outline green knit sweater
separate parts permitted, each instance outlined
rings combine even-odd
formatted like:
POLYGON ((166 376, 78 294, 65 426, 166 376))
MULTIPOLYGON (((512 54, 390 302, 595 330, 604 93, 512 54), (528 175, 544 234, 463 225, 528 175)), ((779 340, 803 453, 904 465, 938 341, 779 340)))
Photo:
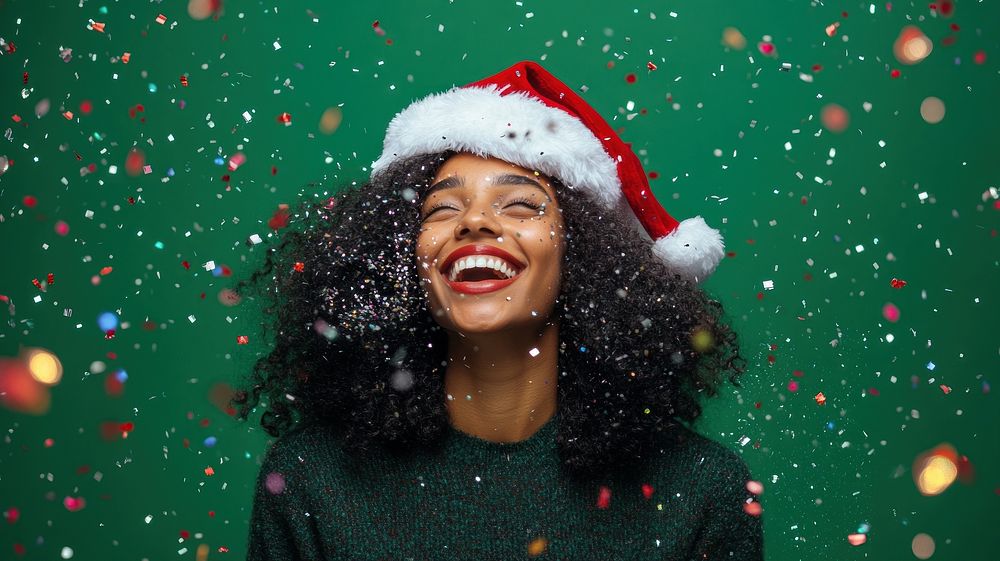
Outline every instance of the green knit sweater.
POLYGON ((734 451, 682 427, 647 465, 638 465, 613 480, 576 483, 561 474, 555 442, 558 413, 528 439, 513 443, 490 442, 449 427, 448 438, 439 452, 420 451, 403 457, 385 452, 353 471, 330 429, 304 426, 278 439, 265 455, 257 482, 249 529, 248 559, 252 561, 311 560, 625 560, 709 560, 752 561, 763 559, 761 518, 745 513, 743 506, 752 496, 744 486, 751 476, 743 460, 734 451))

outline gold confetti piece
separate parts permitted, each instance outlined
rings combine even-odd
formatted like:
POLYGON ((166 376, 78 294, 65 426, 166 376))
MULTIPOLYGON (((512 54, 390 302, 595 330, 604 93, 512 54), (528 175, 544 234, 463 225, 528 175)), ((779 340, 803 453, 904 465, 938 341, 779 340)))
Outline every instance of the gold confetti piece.
POLYGON ((326 134, 333 134, 341 124, 342 120, 342 110, 338 107, 329 107, 322 115, 320 123, 320 130, 326 134))
POLYGON ((958 458, 957 452, 954 447, 946 443, 920 455, 915 459, 912 471, 915 483, 920 493, 926 496, 934 496, 942 493, 954 482, 958 474, 957 462, 958 458))
POLYGON ((910 25, 903 28, 894 43, 893 50, 896 57, 901 63, 909 65, 917 64, 929 56, 933 49, 933 43, 918 27, 910 25))
POLYGON ((538 537, 531 542, 528 546, 528 555, 532 557, 540 555, 546 551, 548 542, 544 537, 538 537))
POLYGON ((723 30, 723 35, 722 42, 727 46, 736 49, 741 50, 746 47, 746 40, 742 33, 736 27, 728 27, 723 30))

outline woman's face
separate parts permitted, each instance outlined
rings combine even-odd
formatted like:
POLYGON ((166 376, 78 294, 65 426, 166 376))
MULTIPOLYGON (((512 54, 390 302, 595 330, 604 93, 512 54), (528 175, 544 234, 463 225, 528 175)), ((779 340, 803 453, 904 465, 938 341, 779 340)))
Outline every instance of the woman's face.
POLYGON ((418 270, 427 295, 431 313, 443 328, 464 333, 482 333, 541 326, 551 314, 559 289, 561 262, 565 250, 564 227, 554 187, 545 175, 499 159, 479 157, 468 153, 459 153, 448 159, 439 170, 421 204, 421 227, 417 248, 418 270))

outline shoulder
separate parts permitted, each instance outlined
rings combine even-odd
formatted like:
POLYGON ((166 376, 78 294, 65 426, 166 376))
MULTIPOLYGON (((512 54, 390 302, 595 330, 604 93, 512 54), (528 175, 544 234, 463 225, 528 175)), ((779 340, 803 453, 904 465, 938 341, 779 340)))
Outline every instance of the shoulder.
POLYGON ((736 489, 742 489, 751 478, 751 473, 742 456, 731 448, 682 425, 678 425, 665 433, 656 451, 661 469, 673 472, 690 483, 694 483, 700 488, 710 491, 715 487, 717 491, 724 487, 731 492, 736 489))
POLYGON ((267 449, 261 462, 258 484, 267 486, 273 493, 277 487, 284 491, 295 492, 315 481, 317 475, 330 473, 339 467, 341 462, 340 449, 336 435, 328 428, 318 425, 310 424, 297 426, 274 440, 267 449))

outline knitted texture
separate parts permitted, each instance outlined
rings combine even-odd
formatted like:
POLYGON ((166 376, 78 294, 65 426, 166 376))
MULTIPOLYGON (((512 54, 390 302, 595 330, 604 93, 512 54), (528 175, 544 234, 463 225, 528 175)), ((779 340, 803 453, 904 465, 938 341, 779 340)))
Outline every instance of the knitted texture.
POLYGON ((329 428, 303 426, 278 439, 266 452, 256 484, 249 529, 248 557, 249 561, 318 560, 616 560, 621 559, 762 561, 762 518, 745 513, 743 505, 754 496, 745 489, 751 474, 740 456, 716 442, 680 426, 648 461, 610 479, 579 482, 561 473, 555 438, 558 426, 558 413, 528 439, 513 443, 493 443, 451 428, 441 449, 400 455, 385 451, 356 467, 329 428))

